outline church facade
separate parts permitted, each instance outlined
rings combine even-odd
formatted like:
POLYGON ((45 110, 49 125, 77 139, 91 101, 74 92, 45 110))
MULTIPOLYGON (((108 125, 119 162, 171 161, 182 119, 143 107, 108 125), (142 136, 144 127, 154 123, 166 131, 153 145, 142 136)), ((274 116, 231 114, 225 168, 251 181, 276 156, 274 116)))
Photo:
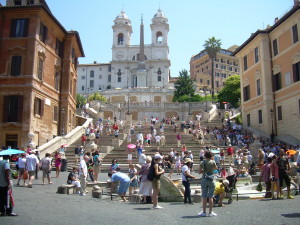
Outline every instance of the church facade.
POLYGON ((151 44, 144 44, 144 28, 143 19, 141 20, 140 31, 140 41, 139 45, 131 45, 132 26, 130 20, 123 10, 120 13, 115 19, 112 27, 113 31, 112 59, 110 64, 105 64, 107 69, 100 70, 104 65, 102 64, 79 65, 78 73, 79 73, 78 87, 77 89, 79 94, 88 94, 100 91, 104 95, 112 102, 122 102, 127 101, 131 96, 131 101, 140 102, 148 101, 149 102, 167 102, 172 100, 173 89, 169 82, 170 74, 170 67, 168 39, 169 26, 167 16, 159 9, 152 19, 150 26, 151 30, 151 44), (148 94, 155 92, 159 92, 158 96, 148 94), (129 96, 130 93, 134 95, 129 96))

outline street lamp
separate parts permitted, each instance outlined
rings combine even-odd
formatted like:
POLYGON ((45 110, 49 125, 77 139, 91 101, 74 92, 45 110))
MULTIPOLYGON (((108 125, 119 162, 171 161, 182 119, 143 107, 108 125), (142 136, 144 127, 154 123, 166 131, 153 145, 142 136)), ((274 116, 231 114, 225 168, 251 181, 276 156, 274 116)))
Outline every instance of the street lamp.
POLYGON ((271 122, 272 126, 271 141, 274 142, 275 136, 273 124, 274 114, 274 112, 272 108, 270 111, 271 122))
POLYGON ((204 84, 203 89, 205 95, 206 107, 205 112, 207 112, 207 86, 205 85, 204 84))
POLYGON ((127 115, 128 115, 132 114, 130 112, 130 94, 128 92, 128 108, 127 115))
POLYGON ((62 136, 64 136, 65 135, 64 130, 64 119, 65 113, 65 109, 63 108, 61 112, 62 118, 62 136))

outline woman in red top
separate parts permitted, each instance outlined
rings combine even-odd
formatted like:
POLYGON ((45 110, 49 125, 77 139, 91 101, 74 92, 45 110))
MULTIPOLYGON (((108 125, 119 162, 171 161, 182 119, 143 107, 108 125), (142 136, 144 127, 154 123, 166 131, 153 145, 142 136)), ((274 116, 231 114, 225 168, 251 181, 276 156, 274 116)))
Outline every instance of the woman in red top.
POLYGON ((82 146, 85 146, 85 143, 87 139, 85 135, 83 133, 81 138, 82 144, 82 146))
POLYGON ((56 174, 56 178, 59 178, 61 163, 61 157, 58 151, 56 151, 55 154, 54 159, 55 157, 55 162, 56 174))

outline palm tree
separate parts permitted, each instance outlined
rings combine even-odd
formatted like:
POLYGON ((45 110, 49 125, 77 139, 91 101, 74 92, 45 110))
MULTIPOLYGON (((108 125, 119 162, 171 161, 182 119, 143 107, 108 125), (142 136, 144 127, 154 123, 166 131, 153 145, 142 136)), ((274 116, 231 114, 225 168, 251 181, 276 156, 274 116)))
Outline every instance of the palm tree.
POLYGON ((212 70, 211 78, 212 96, 213 99, 214 95, 214 59, 216 58, 216 54, 221 50, 221 44, 222 44, 220 39, 216 39, 214 36, 205 41, 205 44, 203 46, 205 49, 210 58, 212 63, 212 67, 211 72, 212 70))

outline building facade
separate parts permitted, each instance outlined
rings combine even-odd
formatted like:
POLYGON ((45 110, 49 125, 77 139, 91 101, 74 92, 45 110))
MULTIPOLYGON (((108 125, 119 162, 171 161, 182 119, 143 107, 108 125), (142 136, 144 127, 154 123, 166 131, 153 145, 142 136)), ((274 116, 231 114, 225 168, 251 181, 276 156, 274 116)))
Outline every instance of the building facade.
MULTIPOLYGON (((226 50, 222 48, 217 54, 214 64, 214 81, 215 83, 214 88, 216 93, 224 87, 225 81, 226 78, 232 75, 239 75, 239 66, 238 59, 230 54, 239 46, 233 46, 226 50)), ((206 90, 211 92, 211 80, 212 82, 211 75, 212 71, 211 70, 211 65, 212 63, 205 49, 196 55, 191 57, 190 64, 190 76, 195 82, 196 89, 195 87, 196 93, 202 90, 206 90)))
POLYGON ((131 45, 131 41, 132 27, 131 22, 125 12, 121 11, 119 15, 115 18, 114 23, 112 27, 113 31, 112 59, 109 64, 89 64, 79 65, 78 93, 82 94, 91 93, 99 90, 113 102, 122 102, 134 99, 139 102, 149 101, 167 101, 174 91, 169 89, 173 86, 169 84, 170 71, 170 67, 168 39, 169 26, 167 18, 160 9, 153 17, 150 27, 151 29, 151 44, 144 44, 144 26, 142 18, 140 28, 140 45, 131 45), (147 89, 161 89, 166 89, 166 95, 162 96, 160 91, 159 97, 146 94, 152 92, 147 89), (128 90, 137 90, 136 93, 140 91, 137 95, 131 96, 127 96, 128 90), (146 89, 149 91, 144 91, 146 89))
POLYGON ((72 130, 76 125, 76 101, 77 67, 78 57, 84 56, 79 34, 75 31, 68 32, 53 15, 48 6, 45 0, 20 1, 16 0, 8 0, 5 6, 0 7, 0 11, 1 15, 0 20, 0 95, 0 122, 0 144, 7 146, 11 146, 14 148, 23 147, 29 142, 28 135, 29 131, 34 134, 33 140, 37 145, 41 145, 52 139, 58 135, 65 134, 72 130))
POLYGON ((300 8, 299 1, 295 1, 294 7, 280 19, 276 18, 273 26, 269 26, 264 30, 258 30, 232 54, 239 58, 239 63, 241 66, 241 84, 242 96, 241 100, 243 117, 243 123, 245 127, 250 127, 267 135, 276 136, 282 140, 290 140, 295 143, 293 140, 298 140, 298 145, 300 140, 300 69, 300 44, 299 40, 300 20, 300 8))

